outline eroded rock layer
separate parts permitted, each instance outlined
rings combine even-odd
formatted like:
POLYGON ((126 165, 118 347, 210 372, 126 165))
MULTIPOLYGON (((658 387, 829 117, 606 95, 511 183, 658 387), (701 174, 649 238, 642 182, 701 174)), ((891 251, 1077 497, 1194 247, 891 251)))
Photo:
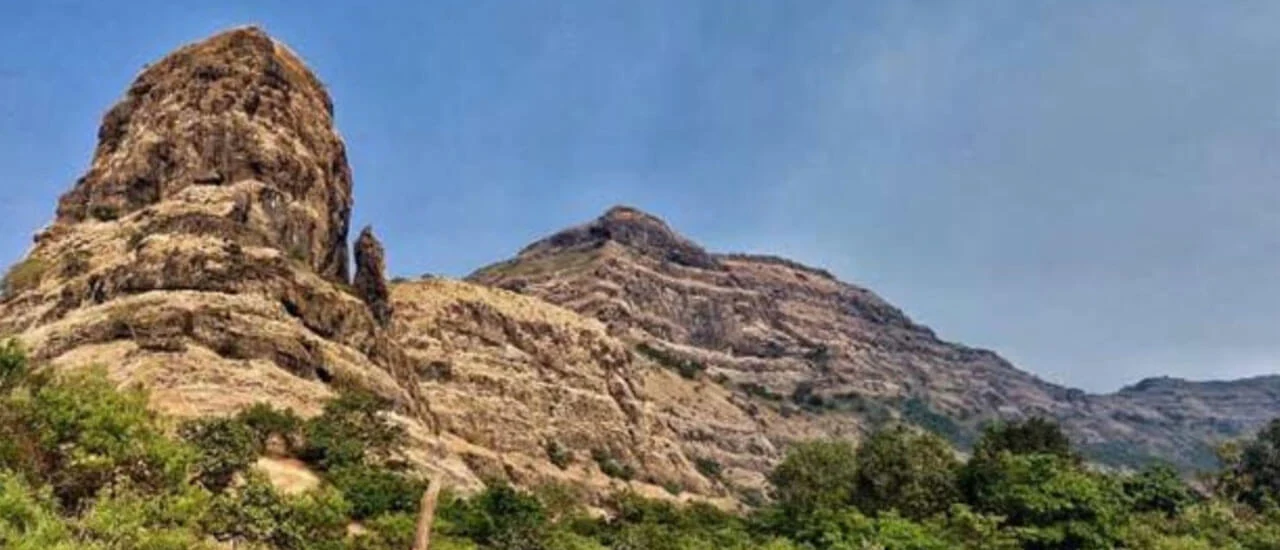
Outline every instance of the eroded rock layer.
MULTIPOLYGON (((1249 431, 1280 412, 1280 379, 1262 379, 1236 393, 1211 384, 1149 382, 1111 395, 1093 395, 1049 383, 1018 369, 995 353, 945 341, 869 290, 839 281, 828 272, 772 256, 711 253, 675 232, 659 218, 629 207, 615 207, 591 222, 556 233, 523 249, 516 258, 478 270, 468 280, 533 295, 603 321, 613 335, 677 368, 698 370, 756 404, 790 417, 803 417, 813 430, 830 435, 855 434, 888 421, 905 420, 940 433, 964 448, 986 421, 1042 415, 1060 419, 1074 438, 1102 463, 1131 466, 1159 457, 1189 468, 1211 466, 1214 442, 1249 431)), ((773 443, 781 446, 796 436, 781 432, 773 443)))

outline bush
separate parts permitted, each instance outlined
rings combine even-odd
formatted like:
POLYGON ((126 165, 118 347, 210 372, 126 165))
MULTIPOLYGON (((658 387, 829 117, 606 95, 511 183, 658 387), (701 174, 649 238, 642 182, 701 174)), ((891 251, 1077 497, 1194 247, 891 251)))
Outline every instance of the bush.
POLYGON ((1014 455, 1006 451, 1000 455, 975 492, 974 505, 979 511, 1005 517, 1024 547, 1035 550, 1074 549, 1114 549, 1120 531, 1124 501, 1120 487, 1108 477, 1083 471, 1069 459, 1049 454, 1014 455))
POLYGON ((42 259, 35 257, 29 257, 11 267, 0 282, 4 297, 11 297, 38 286, 47 270, 48 264, 42 259))
POLYGON ((546 512, 536 498, 503 484, 499 484, 486 489, 469 501, 452 500, 441 508, 441 514, 447 523, 441 533, 469 538, 483 546, 519 550, 527 549, 532 550, 538 549, 547 532, 546 512))
POLYGON ((592 457, 602 472, 607 476, 624 480, 629 481, 635 477, 635 469, 629 464, 624 462, 612 452, 606 449, 599 448, 592 450, 592 457))
POLYGON ((0 421, 5 435, 0 443, 0 466, 35 479, 46 480, 60 503, 73 511, 109 483, 123 481, 155 490, 181 482, 192 468, 195 454, 192 449, 166 437, 155 414, 148 410, 146 392, 136 389, 118 391, 100 368, 70 375, 55 383, 39 377, 29 377, 16 383, 0 400, 0 421))
POLYGON ((189 421, 183 424, 180 430, 181 436, 199 451, 199 457, 196 461, 197 479, 204 487, 216 492, 221 492, 229 486, 235 474, 244 471, 256 460, 259 446, 253 433, 240 419, 226 418, 204 418, 189 421))
POLYGON ((264 477, 256 474, 249 476, 244 485, 215 499, 203 528, 219 541, 252 544, 263 544, 286 550, 302 550, 316 547, 321 543, 331 543, 345 539, 350 508, 340 493, 332 490, 323 490, 290 497, 279 494, 264 477))
POLYGON ((671 353, 642 342, 635 347, 637 351, 661 365, 676 371, 685 379, 695 379, 707 369, 705 365, 695 360, 682 358, 671 353))
POLYGON ((278 410, 266 403, 257 403, 237 414, 237 419, 250 429, 253 434, 260 454, 265 451, 269 441, 273 438, 279 438, 284 445, 286 451, 295 450, 298 446, 298 433, 303 423, 292 409, 278 410))
POLYGON ((563 470, 572 462, 572 453, 557 441, 553 440, 547 442, 545 448, 549 461, 554 465, 563 470))
POLYGON ((342 393, 335 399, 325 404, 323 413, 305 422, 303 428, 305 443, 301 453, 301 458, 325 470, 339 469, 343 467, 364 464, 368 461, 384 461, 390 459, 405 438, 403 428, 385 421, 379 413, 387 405, 386 401, 370 393, 353 390, 349 390, 342 393))
POLYGON ((343 495, 351 506, 352 517, 361 520, 385 514, 404 513, 415 513, 423 493, 427 486, 425 482, 402 473, 382 468, 376 468, 363 466, 350 466, 329 473, 328 479, 343 495))
POLYGON ((723 466, 717 461, 713 459, 705 457, 697 457, 694 462, 696 468, 702 475, 712 479, 719 479, 723 471, 723 466))
POLYGON ((1122 485, 1125 493, 1130 500, 1131 509, 1136 512, 1158 512, 1170 517, 1175 516, 1195 501, 1193 492, 1178 476, 1177 472, 1170 465, 1157 465, 1146 468, 1138 474, 1125 479, 1122 485))

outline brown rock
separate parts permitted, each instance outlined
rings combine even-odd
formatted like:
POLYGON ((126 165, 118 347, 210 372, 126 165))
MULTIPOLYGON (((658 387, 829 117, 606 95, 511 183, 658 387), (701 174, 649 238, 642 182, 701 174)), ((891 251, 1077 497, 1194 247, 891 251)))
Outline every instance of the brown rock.
MULTIPOLYGON (((961 446, 975 438, 982 423, 995 419, 1045 415, 1057 418, 1092 457, 1113 464, 1131 464, 1145 456, 1164 458, 1186 467, 1206 466, 1207 449, 1217 440, 1247 432, 1280 413, 1280 377, 1252 382, 1252 389, 1223 390, 1220 384, 1149 382, 1113 395, 1093 395, 1049 383, 1018 369, 993 352, 947 342, 869 290, 839 281, 826 271, 772 256, 709 253, 676 233, 657 217, 628 208, 614 208, 588 224, 562 231, 527 247, 514 259, 479 270, 467 279, 529 294, 601 320, 627 342, 660 350, 658 362, 677 367, 694 361, 743 394, 743 407, 750 415, 770 407, 807 426, 802 432, 856 436, 867 427, 897 417, 938 429, 961 446)), ((781 430, 762 422, 759 431, 779 446, 794 438, 791 426, 781 430)), ((710 435, 707 440, 732 457, 730 442, 710 435)))
POLYGON ((146 68, 103 119, 91 168, 59 202, 57 222, 67 224, 93 219, 110 222, 172 197, 191 186, 213 186, 257 180, 266 188, 259 198, 264 216, 251 224, 271 245, 305 262, 326 278, 339 281, 347 279, 346 242, 351 204, 351 177, 343 144, 333 131, 331 101, 322 85, 294 54, 258 29, 251 27, 231 31, 183 48, 146 68))
POLYGON ((359 235, 355 243, 354 252, 356 268, 353 285, 357 292, 369 307, 378 323, 384 326, 390 321, 392 312, 385 270, 385 255, 383 247, 373 234, 371 227, 365 227, 359 235))

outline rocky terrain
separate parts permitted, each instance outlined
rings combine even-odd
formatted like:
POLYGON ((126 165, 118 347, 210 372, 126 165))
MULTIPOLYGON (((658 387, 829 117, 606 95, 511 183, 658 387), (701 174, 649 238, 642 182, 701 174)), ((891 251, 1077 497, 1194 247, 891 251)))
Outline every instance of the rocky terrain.
POLYGON ((629 207, 615 207, 587 224, 561 231, 526 247, 516 258, 478 270, 469 280, 533 295, 603 321, 615 337, 666 358, 671 365, 695 364, 698 378, 708 378, 785 416, 806 418, 845 435, 892 420, 906 420, 944 435, 963 449, 986 421, 1041 415, 1058 418, 1093 458, 1107 465, 1133 466, 1157 457, 1189 468, 1213 465, 1212 445, 1219 439, 1243 434, 1280 413, 1280 377, 1240 381, 1199 383, 1164 379, 1148 380, 1110 395, 1093 395, 1049 383, 1018 369, 994 353, 945 341, 869 290, 836 280, 830 273, 777 257, 711 253, 675 232, 657 217, 629 207))
POLYGON ((353 183, 343 144, 333 126, 333 104, 322 84, 296 55, 258 29, 243 27, 185 47, 145 68, 103 120, 89 170, 60 199, 52 223, 37 234, 29 254, 6 273, 0 303, 0 335, 19 337, 36 361, 58 371, 103 364, 115 380, 151 387, 154 407, 179 416, 225 414, 262 400, 314 415, 325 397, 350 387, 374 391, 395 403, 391 414, 409 429, 413 463, 462 491, 499 477, 525 486, 562 480, 599 496, 625 485, 651 496, 709 498, 726 504, 758 497, 764 476, 792 440, 824 436, 857 438, 879 424, 901 419, 941 433, 963 447, 985 420, 1042 414, 1058 417, 1101 461, 1129 465, 1158 455, 1188 466, 1203 465, 1212 440, 1245 432, 1280 412, 1280 377, 1221 384, 1152 379, 1109 395, 1093 395, 1043 382, 990 352, 946 342, 870 291, 836 280, 831 274, 775 257, 711 254, 647 213, 624 207, 530 245, 514 259, 482 269, 464 281, 434 279, 389 283, 385 251, 369 227, 348 244, 353 183))

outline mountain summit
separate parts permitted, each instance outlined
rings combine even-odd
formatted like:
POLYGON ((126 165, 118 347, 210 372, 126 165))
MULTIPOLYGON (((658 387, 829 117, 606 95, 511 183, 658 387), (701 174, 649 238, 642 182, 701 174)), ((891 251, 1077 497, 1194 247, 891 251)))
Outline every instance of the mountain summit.
POLYGON ((1056 417, 1094 458, 1107 464, 1134 466, 1160 457, 1187 467, 1212 465, 1212 442, 1252 430, 1280 411, 1280 397, 1266 397, 1268 388, 1239 388, 1240 383, 1141 384, 1112 395, 1093 395, 1047 382, 1017 368, 993 352, 945 341, 869 290, 837 280, 829 272, 773 256, 711 253, 673 230, 657 216, 626 207, 614 207, 592 222, 554 234, 525 248, 516 258, 478 270, 468 280, 530 294, 606 322, 612 334, 647 350, 659 350, 670 362, 695 362, 728 387, 762 398, 787 415, 804 416, 830 433, 853 433, 898 418, 938 431, 962 447, 974 440, 983 422, 1039 416, 1056 417))

